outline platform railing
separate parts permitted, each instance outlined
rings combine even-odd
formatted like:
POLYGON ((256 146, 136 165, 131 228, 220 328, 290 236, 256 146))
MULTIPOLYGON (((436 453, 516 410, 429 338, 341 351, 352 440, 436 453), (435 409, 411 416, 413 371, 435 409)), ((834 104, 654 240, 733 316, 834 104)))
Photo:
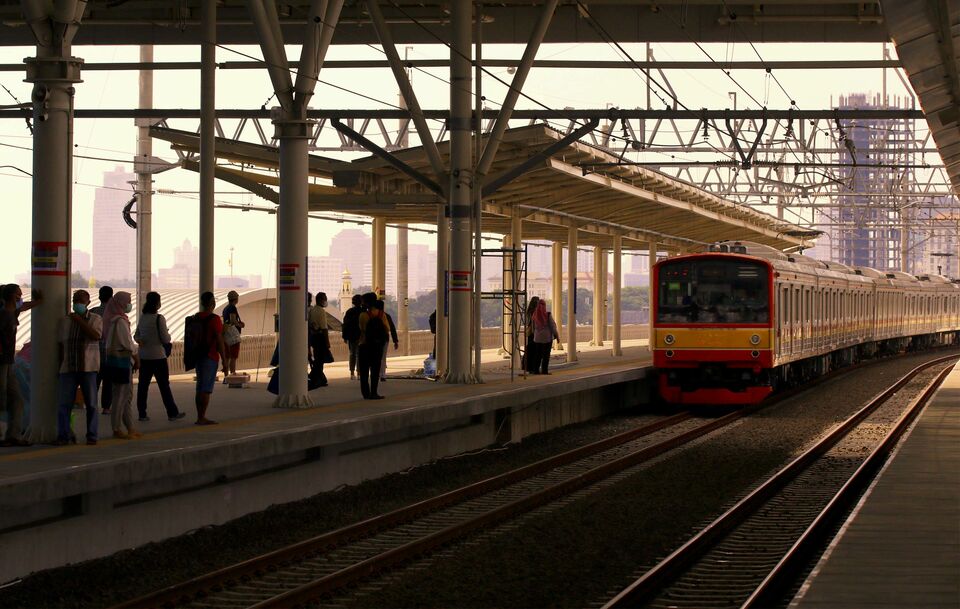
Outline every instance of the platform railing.
MULTIPOLYGON (((277 341, 277 334, 243 335, 237 368, 246 370, 260 368, 267 370, 277 341)), ((425 356, 434 349, 434 335, 427 330, 409 332, 411 354, 421 354, 425 356)), ((501 346, 502 336, 500 327, 483 328, 481 335, 482 349, 493 349, 501 346)), ((183 366, 183 342, 174 342, 169 361, 170 374, 181 374, 185 372, 183 366)), ((331 335, 331 349, 335 362, 347 361, 349 355, 348 346, 340 339, 339 334, 335 333, 331 335)), ((647 338, 648 328, 647 324, 627 324, 622 327, 622 338, 625 340, 647 338)), ((577 341, 585 343, 592 339, 592 327, 580 325, 577 329, 577 341)), ((612 336, 612 326, 608 325, 608 331, 612 336)), ((612 341, 606 341, 604 345, 612 345, 612 341)), ((394 352, 391 345, 390 352, 394 352)))

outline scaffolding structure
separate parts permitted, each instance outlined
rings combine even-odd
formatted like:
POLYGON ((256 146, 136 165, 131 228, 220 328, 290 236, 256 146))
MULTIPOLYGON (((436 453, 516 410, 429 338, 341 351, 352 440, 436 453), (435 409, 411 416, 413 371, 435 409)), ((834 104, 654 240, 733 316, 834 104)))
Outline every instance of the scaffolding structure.
MULTIPOLYGON (((526 340, 520 340, 527 336, 527 317, 525 313, 527 305, 527 244, 521 247, 508 247, 485 249, 481 250, 482 257, 500 258, 502 262, 503 280, 500 290, 481 291, 481 299, 502 301, 503 316, 502 321, 501 350, 510 358, 510 370, 511 382, 515 378, 519 364, 526 356, 526 340)), ((527 372, 523 366, 520 374, 525 377, 527 372)))

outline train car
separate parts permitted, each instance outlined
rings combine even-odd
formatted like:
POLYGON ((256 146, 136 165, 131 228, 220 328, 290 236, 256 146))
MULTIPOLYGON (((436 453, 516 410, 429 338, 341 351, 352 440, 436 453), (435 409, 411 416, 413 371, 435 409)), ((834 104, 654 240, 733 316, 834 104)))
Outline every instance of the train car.
POLYGON ((946 344, 955 341, 960 324, 960 286, 943 277, 910 275, 818 261, 798 254, 786 254, 759 244, 739 242, 711 245, 706 252, 675 257, 656 263, 652 280, 652 345, 660 395, 667 402, 678 404, 751 404, 761 401, 780 386, 796 384, 867 357, 946 344))

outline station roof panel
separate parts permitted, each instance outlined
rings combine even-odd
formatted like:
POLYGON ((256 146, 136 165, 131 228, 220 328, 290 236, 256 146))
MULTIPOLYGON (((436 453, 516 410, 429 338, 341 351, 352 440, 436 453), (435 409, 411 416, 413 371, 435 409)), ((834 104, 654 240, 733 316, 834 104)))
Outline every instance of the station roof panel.
MULTIPOLYGON (((566 241, 569 227, 577 226, 581 244, 611 247, 613 235, 622 235, 624 248, 645 248, 652 240, 670 249, 685 250, 718 240, 748 240, 783 250, 803 244, 801 239, 790 235, 801 228, 754 209, 728 201, 684 182, 639 166, 606 166, 596 171, 581 164, 616 163, 616 158, 602 149, 574 140, 548 156, 543 152, 563 138, 564 134, 541 123, 508 130, 489 173, 489 182, 532 158, 532 168, 483 199, 483 232, 509 234, 513 215, 522 216, 524 239, 566 241)), ((436 224, 438 206, 443 204, 443 198, 378 156, 371 156, 343 163, 311 156, 311 176, 344 184, 343 175, 348 175, 350 187, 312 184, 310 210, 385 217, 392 222, 436 224)), ((217 139, 217 154, 220 158, 248 163, 271 171, 277 167, 277 148, 217 139)), ((217 176, 276 202, 277 176, 220 166, 217 176)), ((172 142, 178 150, 197 152, 199 145, 197 134, 154 127, 150 134, 172 142)), ((423 174, 435 178, 423 148, 418 146, 394 152, 397 158, 423 174)), ((445 165, 449 166, 449 143, 437 145, 445 165)), ((196 171, 196 164, 188 161, 183 166, 196 171)))

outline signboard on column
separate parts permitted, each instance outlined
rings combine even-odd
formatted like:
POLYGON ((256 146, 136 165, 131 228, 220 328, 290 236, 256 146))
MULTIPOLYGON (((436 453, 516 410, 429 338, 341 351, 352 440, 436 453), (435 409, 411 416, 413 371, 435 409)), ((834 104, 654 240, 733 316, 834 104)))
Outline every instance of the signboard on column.
POLYGON ((32 276, 66 276, 68 267, 68 254, 66 242, 35 241, 32 248, 31 267, 32 276))
POLYGON ((296 291, 301 289, 299 280, 299 271, 300 265, 293 263, 280 263, 278 270, 278 286, 281 291, 296 291))

